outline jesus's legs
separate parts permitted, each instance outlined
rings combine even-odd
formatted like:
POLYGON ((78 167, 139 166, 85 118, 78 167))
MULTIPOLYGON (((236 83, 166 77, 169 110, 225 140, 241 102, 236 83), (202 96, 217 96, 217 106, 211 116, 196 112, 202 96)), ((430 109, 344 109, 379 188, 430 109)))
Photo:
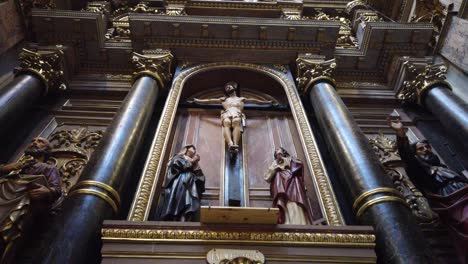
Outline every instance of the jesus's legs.
POLYGON ((222 122, 223 126, 223 134, 225 141, 229 148, 230 147, 234 144, 233 143, 231 129, 232 123, 230 118, 224 118, 222 122))
POLYGON ((232 131, 233 137, 233 144, 238 148, 241 135, 242 122, 241 118, 235 117, 232 121, 233 133, 232 131))

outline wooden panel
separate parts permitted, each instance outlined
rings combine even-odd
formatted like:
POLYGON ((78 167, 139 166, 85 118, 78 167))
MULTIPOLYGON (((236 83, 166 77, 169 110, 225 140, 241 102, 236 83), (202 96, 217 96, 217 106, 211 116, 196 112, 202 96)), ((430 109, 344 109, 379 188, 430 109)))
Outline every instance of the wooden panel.
MULTIPOLYGON (((221 182, 221 178, 223 174, 222 161, 222 151, 224 144, 219 118, 219 112, 199 112, 196 124, 197 124, 197 132, 194 138, 194 143, 197 147, 197 151, 201 158, 200 165, 206 177, 205 187, 208 189, 216 187, 218 196, 216 198, 212 196, 210 197, 205 195, 202 204, 205 205, 220 205, 220 197, 219 197, 221 182)), ((215 193, 210 190, 206 193, 215 193)))

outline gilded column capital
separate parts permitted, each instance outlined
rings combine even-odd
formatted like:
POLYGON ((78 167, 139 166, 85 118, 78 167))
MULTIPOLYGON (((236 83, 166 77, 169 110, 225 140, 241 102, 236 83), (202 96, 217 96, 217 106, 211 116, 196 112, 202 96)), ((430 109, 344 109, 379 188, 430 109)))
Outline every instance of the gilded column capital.
POLYGON ((413 63, 409 60, 402 62, 407 74, 405 80, 402 84, 401 90, 397 93, 397 97, 406 103, 416 103, 422 106, 423 99, 431 87, 432 88, 438 84, 446 87, 451 90, 451 86, 445 81, 446 77, 447 67, 443 63, 435 64, 427 64, 422 66, 419 64, 413 63))
POLYGON ((345 12, 348 14, 353 15, 354 11, 358 9, 369 9, 369 7, 365 2, 364 0, 353 0, 355 1, 350 1, 346 6, 345 12))
POLYGON ((23 49, 19 56, 21 62, 20 67, 16 72, 16 75, 23 73, 27 73, 32 74, 39 78, 44 84, 46 93, 51 90, 65 90, 67 87, 64 75, 63 67, 64 55, 63 50, 46 50, 32 51, 27 49, 23 49))
POLYGON ((110 3, 106 1, 90 1, 92 2, 88 2, 86 7, 85 10, 86 11, 92 12, 101 13, 108 15, 110 14, 110 3))
POLYGON ((320 56, 308 54, 300 54, 296 60, 297 68, 297 86, 301 94, 306 94, 312 85, 320 81, 328 82, 335 85, 335 81, 333 77, 336 70, 337 65, 334 58, 327 61, 323 60, 323 56, 320 56))
POLYGON ((170 80, 172 76, 171 72, 173 56, 169 50, 153 50, 146 53, 148 54, 139 54, 135 52, 133 54, 132 60, 136 68, 136 73, 135 71, 132 78, 132 82, 135 82, 139 77, 144 76, 148 76, 153 78, 158 81, 161 88, 164 88, 166 83, 170 80))
POLYGON ((283 8, 282 11, 282 15, 281 17, 286 20, 302 20, 306 19, 306 18, 302 16, 302 10, 299 8, 283 8))

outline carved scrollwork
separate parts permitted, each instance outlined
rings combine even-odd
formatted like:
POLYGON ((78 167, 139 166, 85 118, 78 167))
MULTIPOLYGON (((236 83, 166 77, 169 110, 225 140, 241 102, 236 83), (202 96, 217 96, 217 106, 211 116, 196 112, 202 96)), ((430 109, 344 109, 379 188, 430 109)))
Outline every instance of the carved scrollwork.
POLYGON ((402 195, 409 206, 413 214, 421 224, 430 224, 435 222, 438 220, 438 216, 430 207, 428 201, 416 187, 409 178, 406 173, 403 161, 399 155, 395 141, 384 136, 381 132, 378 137, 368 140, 379 158, 387 173, 393 182, 394 186, 402 195))
POLYGON ((351 1, 346 5, 346 9, 345 10, 347 14, 352 15, 354 11, 354 10, 359 9, 367 9, 369 8, 365 2, 366 1, 360 0, 353 0, 355 1, 351 1))
POLYGON ((185 8, 184 4, 168 4, 168 5, 166 8, 165 14, 171 16, 185 16, 188 14, 185 12, 185 8))
POLYGON ((102 13, 108 15, 110 14, 110 6, 109 2, 103 1, 90 1, 92 2, 88 2, 86 7, 85 10, 86 11, 91 12, 102 13))
POLYGON ((417 103, 422 105, 422 100, 429 88, 438 83, 442 84, 448 88, 451 89, 449 84, 445 82, 447 70, 447 67, 443 63, 437 64, 430 64, 423 67, 419 67, 409 61, 407 61, 402 64, 406 69, 408 75, 406 79, 403 83, 402 89, 400 91, 397 95, 398 98, 403 100, 406 103, 417 103))
POLYGON ((33 74, 42 80, 46 88, 46 93, 51 89, 65 90, 67 87, 66 82, 64 76, 63 67, 63 59, 64 55, 61 50, 43 50, 35 52, 27 49, 23 49, 19 56, 21 62, 20 67, 15 74, 19 74, 25 72, 33 74))
POLYGON ((64 185, 62 189, 66 192, 76 183, 83 169, 86 165, 91 155, 97 146, 103 135, 103 131, 90 131, 85 127, 81 127, 76 129, 66 130, 59 130, 55 132, 49 137, 49 141, 51 142, 53 159, 61 174, 64 185))
POLYGON ((285 8, 283 9, 282 10, 282 18, 288 20, 303 20, 307 18, 302 16, 302 11, 299 9, 285 8))
POLYGON ((207 254, 207 262, 210 264, 239 264, 243 263, 248 264, 261 264, 265 263, 265 257, 260 251, 256 250, 249 250, 227 249, 220 249, 216 248, 211 250, 207 254))
POLYGON ((367 11, 369 12, 363 12, 359 14, 359 16, 358 20, 364 23, 373 22, 380 22, 384 20, 377 14, 378 13, 371 11, 367 11))
POLYGON ((300 54, 296 61, 297 65, 297 76, 296 80, 298 84, 298 88, 302 94, 306 93, 311 86, 316 82, 320 80, 325 80, 333 83, 335 82, 333 78, 337 66, 334 58, 333 59, 326 61, 316 56, 309 54, 300 54))
POLYGON ((154 50, 147 52, 149 53, 144 55, 134 52, 132 60, 137 70, 134 74, 133 78, 133 82, 139 77, 145 75, 152 77, 159 82, 160 87, 164 88, 166 83, 170 80, 172 76, 171 71, 173 56, 168 50, 154 50))

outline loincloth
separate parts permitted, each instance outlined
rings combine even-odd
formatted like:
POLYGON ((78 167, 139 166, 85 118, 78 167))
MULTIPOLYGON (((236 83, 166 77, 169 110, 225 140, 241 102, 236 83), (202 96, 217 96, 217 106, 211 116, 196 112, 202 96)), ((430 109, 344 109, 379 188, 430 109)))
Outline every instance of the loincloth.
POLYGON ((241 132, 243 132, 243 130, 246 125, 246 119, 245 114, 244 114, 240 111, 236 109, 230 108, 227 109, 221 112, 221 125, 223 125, 223 121, 227 118, 229 118, 231 121, 235 118, 240 118, 241 120, 241 132))

